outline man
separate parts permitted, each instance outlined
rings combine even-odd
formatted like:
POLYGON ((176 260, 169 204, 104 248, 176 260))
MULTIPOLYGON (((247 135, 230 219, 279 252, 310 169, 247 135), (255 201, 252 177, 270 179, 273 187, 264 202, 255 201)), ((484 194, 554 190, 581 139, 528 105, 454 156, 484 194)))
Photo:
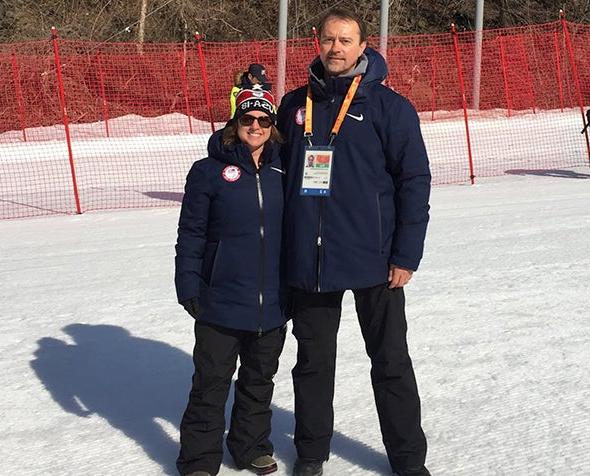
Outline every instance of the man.
POLYGON ((319 476, 324 462, 328 459, 333 428, 333 406, 336 341, 344 290, 351 289, 354 294, 358 318, 372 366, 371 377, 384 445, 394 474, 402 476, 428 476, 425 466, 426 441, 420 422, 420 402, 413 370, 407 347, 403 287, 409 282, 421 259, 428 219, 430 184, 429 166, 416 112, 407 100, 381 84, 387 73, 385 62, 379 54, 366 46, 366 28, 357 15, 344 9, 331 9, 320 22, 320 56, 309 66, 309 84, 286 95, 279 109, 279 127, 287 142, 284 159, 287 168, 285 222, 288 282, 293 292, 293 331, 298 343, 297 363, 292 372, 295 396, 295 444, 299 455, 292 473, 296 476, 319 476), (305 157, 324 155, 324 168, 305 168, 305 157))

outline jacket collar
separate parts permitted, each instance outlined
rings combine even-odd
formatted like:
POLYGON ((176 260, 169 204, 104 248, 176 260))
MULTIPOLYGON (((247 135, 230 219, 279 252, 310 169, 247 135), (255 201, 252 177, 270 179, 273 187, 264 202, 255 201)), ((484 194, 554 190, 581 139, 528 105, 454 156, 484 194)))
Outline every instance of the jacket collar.
MULTIPOLYGON (((222 141, 224 128, 213 133, 210 137, 208 143, 208 156, 221 162, 231 165, 235 165, 240 167, 251 174, 255 174, 256 170, 251 153, 245 144, 241 143, 236 144, 224 145, 222 141)), ((262 168, 266 167, 279 159, 279 144, 269 142, 265 144, 262 154, 262 168)))

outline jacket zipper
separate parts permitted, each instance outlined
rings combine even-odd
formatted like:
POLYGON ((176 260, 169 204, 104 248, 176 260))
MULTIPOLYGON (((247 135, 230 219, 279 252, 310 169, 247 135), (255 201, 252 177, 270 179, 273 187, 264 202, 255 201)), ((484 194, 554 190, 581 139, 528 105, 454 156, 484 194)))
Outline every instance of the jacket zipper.
POLYGON ((320 202, 319 209, 319 215, 318 232, 316 244, 317 244, 317 280, 316 291, 321 293, 321 266, 322 244, 322 221, 323 203, 323 199, 319 198, 320 202))
POLYGON ((382 221, 380 198, 379 194, 377 191, 376 198, 377 206, 378 226, 379 246, 379 250, 380 254, 384 254, 383 251, 383 242, 382 221))
MULTIPOLYGON (((321 268, 322 246, 322 225, 323 203, 324 198, 319 198, 320 202, 319 207, 319 216, 318 231, 316 243, 317 247, 317 278, 316 291, 321 293, 321 268)), ((332 96, 330 103, 330 107, 332 111, 332 116, 336 117, 334 115, 336 110, 335 103, 335 96, 332 96)))
POLYGON ((264 206, 263 198, 260 175, 259 171, 256 171, 256 177, 257 193, 260 216, 260 236, 261 252, 259 274, 259 294, 258 298, 259 302, 259 311, 258 334, 259 338, 263 332, 262 328, 263 312, 264 298, 263 300, 264 278, 264 271, 265 267, 264 262, 265 255, 264 238, 264 221, 263 204, 264 206))

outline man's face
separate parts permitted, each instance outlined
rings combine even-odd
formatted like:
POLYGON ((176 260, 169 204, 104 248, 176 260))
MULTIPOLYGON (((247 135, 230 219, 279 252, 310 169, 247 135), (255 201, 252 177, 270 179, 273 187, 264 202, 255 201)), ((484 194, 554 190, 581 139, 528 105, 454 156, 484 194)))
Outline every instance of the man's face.
POLYGON ((366 41, 360 42, 360 30, 358 25, 355 21, 349 20, 345 20, 334 17, 328 19, 325 23, 322 30, 320 40, 320 59, 328 75, 333 76, 338 76, 350 72, 356 65, 358 59, 362 54, 366 46, 366 41))

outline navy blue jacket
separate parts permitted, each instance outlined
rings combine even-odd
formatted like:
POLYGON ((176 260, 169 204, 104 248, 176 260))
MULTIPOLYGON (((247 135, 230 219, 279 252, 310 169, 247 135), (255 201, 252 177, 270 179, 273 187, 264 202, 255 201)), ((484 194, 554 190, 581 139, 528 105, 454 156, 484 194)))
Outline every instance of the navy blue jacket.
POLYGON ((263 164, 257 173, 250 152, 244 144, 222 146, 222 130, 211 135, 208 146, 208 157, 193 164, 187 178, 179 222, 176 255, 175 283, 179 303, 195 297, 203 312, 199 320, 230 328, 256 331, 273 329, 285 323, 280 277, 281 233, 283 206, 283 172, 280 161, 278 144, 267 143, 263 152, 263 164))
MULTIPOLYGON (((369 287, 386 282, 390 264, 416 271, 422 256, 426 230, 429 218, 430 170, 416 111, 408 100, 381 84, 388 72, 382 55, 367 47, 364 57, 357 67, 357 71, 364 71, 360 85, 338 135, 333 142, 335 148, 330 197, 313 197, 300 195, 305 144, 303 119, 307 86, 295 90, 284 97, 278 112, 278 125, 289 146, 283 148, 283 163, 287 171, 284 233, 286 238, 288 285, 309 291, 331 291, 369 287)), ((326 145, 344 97, 353 77, 332 77, 325 79, 323 66, 317 57, 310 67, 310 82, 313 99, 313 145, 326 145)))

